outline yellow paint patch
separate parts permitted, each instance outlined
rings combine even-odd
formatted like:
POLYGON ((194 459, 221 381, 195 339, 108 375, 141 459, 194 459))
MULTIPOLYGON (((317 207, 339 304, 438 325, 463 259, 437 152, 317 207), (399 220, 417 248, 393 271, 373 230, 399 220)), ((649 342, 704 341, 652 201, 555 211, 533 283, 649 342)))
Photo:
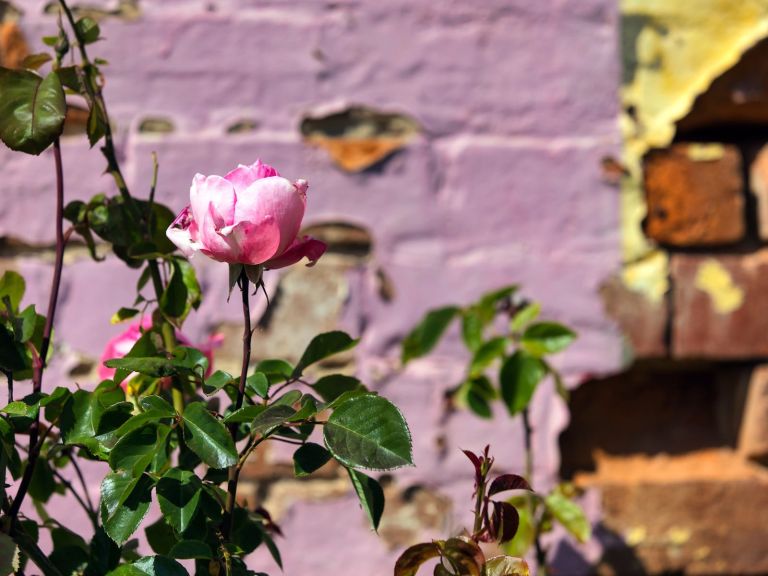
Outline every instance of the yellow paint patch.
MULTIPOLYGON (((736 64, 744 52, 768 35, 768 0, 621 0, 623 36, 629 48, 625 53, 625 79, 621 95, 624 111, 620 123, 624 144, 622 163, 628 171, 628 177, 622 179, 621 204, 622 248, 624 259, 630 269, 623 276, 631 289, 643 292, 651 299, 660 299, 667 290, 666 280, 658 275, 667 268, 658 264, 663 258, 655 254, 659 250, 643 233, 642 224, 647 208, 642 179, 642 158, 650 149, 667 147, 675 137, 675 124, 689 112, 697 96, 707 90, 712 81, 736 64), (639 269, 634 262, 641 262, 639 269)), ((695 147, 692 153, 701 161, 713 160, 723 153, 715 146, 695 147)), ((740 305, 739 295, 731 288, 719 300, 727 307, 740 305)))
POLYGON ((678 546, 682 546, 690 540, 692 534, 690 529, 681 527, 671 527, 667 532, 666 536, 669 543, 678 546))
POLYGON ((705 162, 717 160, 723 158, 725 151, 724 145, 719 144, 689 144, 686 149, 688 157, 692 160, 698 162, 705 162))
POLYGON ((744 294, 743 289, 736 285, 727 269, 714 259, 710 259, 703 263, 697 271, 695 282, 696 287, 710 296, 715 310, 721 314, 728 314, 740 308, 744 300, 744 294))
POLYGON ((625 536, 625 540, 628 546, 638 546, 646 540, 647 536, 647 528, 644 526, 635 526, 630 528, 627 532, 625 536))
POLYGON ((625 265, 622 271, 622 280, 629 290, 643 294, 652 302, 660 303, 669 288, 668 275, 669 260, 666 253, 659 251, 648 253, 643 259, 625 265))

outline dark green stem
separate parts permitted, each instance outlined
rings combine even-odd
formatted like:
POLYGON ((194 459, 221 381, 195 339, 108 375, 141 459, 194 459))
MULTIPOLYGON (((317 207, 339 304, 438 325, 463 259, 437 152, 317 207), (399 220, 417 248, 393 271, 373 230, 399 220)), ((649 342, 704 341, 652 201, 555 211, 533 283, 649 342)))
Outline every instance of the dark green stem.
MULTIPOLYGON (((540 534, 540 521, 536 518, 534 497, 532 495, 528 500, 529 515, 534 527, 534 544, 536 552, 537 568, 537 576, 547 576, 547 554, 541 543, 540 534)), ((530 422, 529 408, 527 407, 522 410, 522 417, 524 430, 525 462, 525 476, 530 485, 533 485, 533 476, 534 470, 532 440, 532 428, 530 422)))
MULTIPOLYGON (((52 333, 62 273, 65 242, 63 228, 64 190, 61 151, 58 137, 53 144, 56 173, 56 251, 54 267, 54 272, 39 356, 34 360, 33 377, 33 394, 38 395, 42 392, 42 380, 52 333)), ((29 488, 37 459, 43 444, 39 441, 40 415, 38 410, 29 432, 29 448, 27 465, 9 513, 12 525, 16 523, 21 506, 29 488)))
MULTIPOLYGON (((244 269, 242 269, 238 282, 242 296, 242 306, 244 326, 243 339, 242 365, 237 397, 234 410, 238 410, 243 406, 248 369, 250 363, 252 331, 251 327, 249 297, 248 293, 249 281, 244 269)), ((228 474, 228 495, 222 531, 224 536, 227 541, 232 531, 237 490, 241 465, 241 461, 230 467, 228 474)), ((234 423, 229 426, 229 431, 233 441, 237 440, 238 424, 234 423)))

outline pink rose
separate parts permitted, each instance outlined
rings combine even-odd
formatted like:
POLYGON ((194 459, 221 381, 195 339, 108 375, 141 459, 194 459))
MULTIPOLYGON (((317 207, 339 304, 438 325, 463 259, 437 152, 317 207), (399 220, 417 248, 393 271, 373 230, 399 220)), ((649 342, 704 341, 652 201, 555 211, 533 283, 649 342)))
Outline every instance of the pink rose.
MULTIPOLYGON (((122 333, 109 340, 102 354, 98 371, 98 375, 101 380, 110 379, 114 376, 115 369, 104 366, 106 360, 124 357, 132 348, 146 330, 151 329, 152 325, 152 320, 150 316, 145 316, 141 323, 137 322, 133 323, 122 333)), ((210 337, 207 343, 199 348, 208 359, 209 365, 206 376, 212 374, 213 360, 213 350, 221 345, 223 335, 215 334, 210 337)), ((179 344, 183 346, 192 346, 189 340, 177 330, 176 337, 179 344)), ((125 388, 125 382, 121 385, 125 388)))
POLYGON ((267 269, 281 268, 295 263, 306 256, 311 267, 327 249, 325 244, 308 236, 297 238, 305 210, 307 183, 304 179, 293 182, 279 176, 275 169, 257 160, 252 166, 240 165, 222 178, 216 175, 206 176, 198 174, 194 177, 190 192, 190 205, 183 210, 167 230, 167 236, 188 257, 199 251, 215 260, 232 264, 260 265, 267 269))

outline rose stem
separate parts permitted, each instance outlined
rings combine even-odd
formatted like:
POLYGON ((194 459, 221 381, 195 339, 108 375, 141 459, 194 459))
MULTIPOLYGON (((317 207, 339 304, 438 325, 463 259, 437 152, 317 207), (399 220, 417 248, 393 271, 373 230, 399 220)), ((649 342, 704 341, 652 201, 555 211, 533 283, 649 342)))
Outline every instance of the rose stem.
MULTIPOLYGON (((529 411, 528 407, 523 409, 522 414, 524 433, 524 441, 526 461, 525 467, 526 471, 526 480, 533 486, 533 460, 532 437, 532 428, 530 422, 529 411)), ((546 552, 541 543, 539 526, 534 516, 533 498, 530 498, 528 504, 532 522, 534 524, 535 532, 534 544, 536 548, 537 572, 540 576, 546 576, 547 572, 546 559, 546 552)))
MULTIPOLYGON (((63 211, 64 193, 63 172, 60 143, 58 137, 53 144, 56 172, 56 251, 53 277, 48 306, 39 356, 33 360, 33 394, 37 396, 41 393, 43 373, 46 366, 46 360, 51 338, 61 279, 65 242, 63 227, 63 211)), ((40 415, 38 410, 29 432, 29 445, 28 462, 9 513, 12 524, 15 524, 23 501, 27 493, 42 445, 38 445, 40 415)))
MULTIPOLYGON (((242 407, 244 398, 248 367, 250 363, 252 330, 251 329, 250 310, 248 292, 249 280, 243 268, 238 283, 241 290, 244 326, 243 337, 243 353, 242 366, 237 397, 235 407, 235 411, 242 407)), ((226 505, 223 529, 224 536, 228 539, 232 526, 240 468, 240 463, 230 466, 228 477, 228 497, 226 505)), ((238 424, 234 423, 229 426, 229 432, 235 442, 238 428, 238 424)))

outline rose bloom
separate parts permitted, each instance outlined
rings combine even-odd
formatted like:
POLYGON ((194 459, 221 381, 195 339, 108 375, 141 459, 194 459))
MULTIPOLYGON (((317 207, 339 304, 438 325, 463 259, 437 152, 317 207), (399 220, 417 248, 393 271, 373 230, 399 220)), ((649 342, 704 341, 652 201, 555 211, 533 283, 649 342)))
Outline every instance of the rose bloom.
POLYGON ((307 236, 297 238, 305 211, 308 183, 304 180, 290 181, 280 176, 274 168, 258 160, 250 166, 241 165, 224 176, 196 174, 190 188, 190 205, 184 208, 167 230, 168 238, 188 257, 199 251, 216 261, 275 269, 291 265, 307 256, 311 267, 327 249, 324 243, 307 236))
MULTIPOLYGON (((116 370, 103 365, 107 360, 124 357, 129 352, 145 331, 152 328, 152 320, 150 316, 145 316, 141 323, 137 322, 133 323, 122 333, 109 340, 102 354, 98 371, 98 375, 101 380, 110 379, 114 376, 116 370)), ((213 364, 213 350, 221 345, 223 338, 222 334, 213 334, 205 345, 198 347, 206 356, 209 364, 206 376, 212 374, 213 364)), ((180 332, 176 330, 176 337, 179 344, 183 346, 193 346, 189 340, 180 332)), ((126 380, 120 385, 126 390, 126 380)))

